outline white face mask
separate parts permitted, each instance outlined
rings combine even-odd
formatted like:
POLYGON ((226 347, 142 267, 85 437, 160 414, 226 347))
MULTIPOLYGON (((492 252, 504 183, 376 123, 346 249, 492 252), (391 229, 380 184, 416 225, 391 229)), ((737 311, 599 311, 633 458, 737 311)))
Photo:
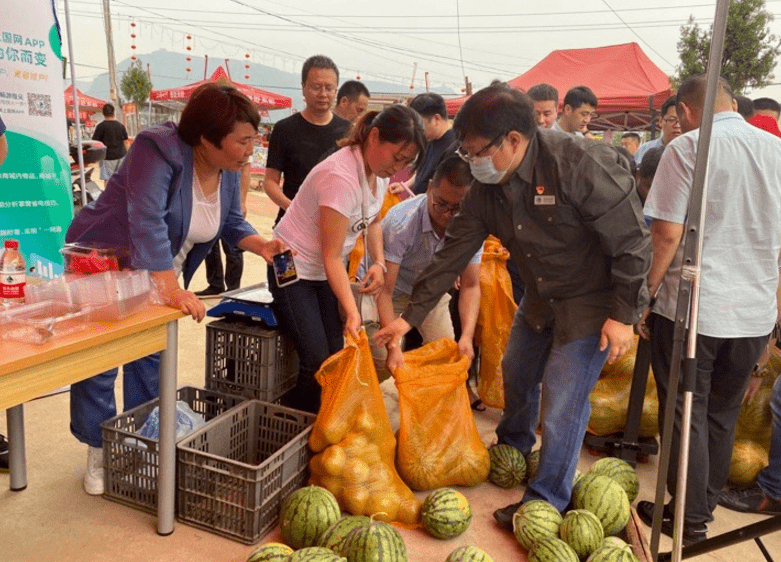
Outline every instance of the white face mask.
POLYGON ((498 184, 503 178, 507 171, 508 170, 497 170, 490 155, 473 160, 470 164, 470 169, 471 173, 476 180, 483 184, 498 184))

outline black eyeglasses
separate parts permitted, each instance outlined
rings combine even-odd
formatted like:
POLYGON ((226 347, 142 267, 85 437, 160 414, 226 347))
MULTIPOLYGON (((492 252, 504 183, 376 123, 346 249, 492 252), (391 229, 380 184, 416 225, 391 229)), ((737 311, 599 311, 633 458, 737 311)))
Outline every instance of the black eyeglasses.
POLYGON ((460 204, 448 204, 444 202, 441 202, 436 199, 433 199, 432 204, 435 210, 440 213, 445 214, 449 214, 453 215, 460 209, 460 204))
POLYGON ((464 150, 463 146, 459 145, 455 150, 456 154, 463 160, 468 163, 472 163, 477 159, 484 155, 485 152, 491 147, 495 145, 499 140, 504 138, 507 133, 502 133, 497 136, 484 147, 480 150, 473 156, 470 157, 467 151, 464 150))

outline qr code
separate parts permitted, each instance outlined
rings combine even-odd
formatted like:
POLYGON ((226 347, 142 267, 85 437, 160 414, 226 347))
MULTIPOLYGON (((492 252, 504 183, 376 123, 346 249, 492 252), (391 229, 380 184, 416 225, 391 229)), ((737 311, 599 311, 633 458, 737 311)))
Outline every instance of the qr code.
POLYGON ((37 116, 48 117, 52 116, 51 101, 51 95, 29 93, 27 94, 28 100, 28 113, 32 116, 37 116))

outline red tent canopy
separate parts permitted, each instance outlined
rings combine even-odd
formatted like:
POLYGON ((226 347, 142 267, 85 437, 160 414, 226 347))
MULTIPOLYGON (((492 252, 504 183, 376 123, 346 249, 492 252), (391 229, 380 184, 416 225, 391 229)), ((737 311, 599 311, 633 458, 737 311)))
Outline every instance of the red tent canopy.
POLYGON ((259 110, 267 109, 281 109, 290 107, 292 102, 291 98, 277 94, 258 88, 244 84, 232 82, 223 67, 219 66, 209 79, 196 82, 182 87, 150 91, 150 99, 157 101, 186 101, 198 87, 208 82, 221 82, 226 83, 236 88, 243 93, 257 105, 259 110))
MULTIPOLYGON (((86 95, 77 89, 77 97, 80 111, 92 109, 99 110, 108 102, 86 95)), ((64 92, 65 103, 66 107, 74 107, 73 86, 72 84, 64 92)))
MULTIPOLYGON (((583 49, 555 50, 525 73, 507 82, 511 87, 524 91, 539 83, 548 83, 558 90, 561 103, 567 91, 575 86, 584 85, 590 88, 598 98, 600 119, 595 125, 607 126, 609 121, 611 125, 638 126, 648 121, 650 102, 657 111, 663 102, 672 92, 668 77, 647 57, 636 42, 618 45, 583 49)), ((455 114, 465 100, 465 96, 446 101, 449 114, 455 114)))

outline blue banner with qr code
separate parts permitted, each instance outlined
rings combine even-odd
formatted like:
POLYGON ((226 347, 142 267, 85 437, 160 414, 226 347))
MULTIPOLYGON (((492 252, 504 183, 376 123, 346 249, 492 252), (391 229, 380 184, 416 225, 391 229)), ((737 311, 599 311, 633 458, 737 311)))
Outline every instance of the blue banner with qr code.
POLYGON ((72 193, 68 155, 66 113, 62 75, 61 40, 52 0, 0 0, 0 133, 0 248, 5 239, 16 239, 28 265, 30 276, 47 276, 61 270, 62 257, 59 251, 63 244, 66 230, 73 217, 72 193), (35 267, 45 263, 48 267, 35 267))

